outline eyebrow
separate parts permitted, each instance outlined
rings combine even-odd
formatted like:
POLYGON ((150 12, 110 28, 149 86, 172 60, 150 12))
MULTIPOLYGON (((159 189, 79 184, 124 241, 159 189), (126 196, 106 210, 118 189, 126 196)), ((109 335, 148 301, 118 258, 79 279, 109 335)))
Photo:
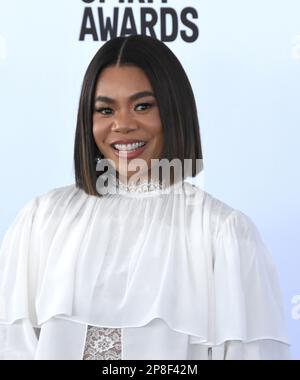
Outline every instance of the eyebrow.
MULTIPOLYGON (((148 96, 152 96, 155 97, 154 93, 150 91, 142 91, 144 92, 139 92, 134 94, 129 97, 129 100, 132 101, 148 96)), ((106 96, 102 96, 100 95, 95 98, 95 102, 100 101, 112 104, 117 103, 115 102, 117 101, 112 98, 106 96)))

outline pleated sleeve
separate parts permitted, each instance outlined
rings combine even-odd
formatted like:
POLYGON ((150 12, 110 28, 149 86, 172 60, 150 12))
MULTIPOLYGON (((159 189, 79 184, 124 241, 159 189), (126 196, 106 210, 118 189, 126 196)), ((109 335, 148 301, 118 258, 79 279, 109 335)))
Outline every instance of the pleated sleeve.
POLYGON ((278 273, 272 257, 261 236, 256 226, 250 218, 239 210, 233 210, 226 218, 221 227, 217 236, 214 257, 214 282, 215 300, 214 339, 216 344, 210 349, 211 359, 263 359, 269 360, 289 359, 290 355, 284 308, 278 273))
POLYGON ((4 360, 17 359, 33 359, 38 341, 34 327, 38 327, 35 309, 36 285, 38 273, 38 235, 35 226, 35 219, 38 202, 38 198, 34 198, 25 204, 12 223, 5 234, 0 247, 0 359, 4 360))

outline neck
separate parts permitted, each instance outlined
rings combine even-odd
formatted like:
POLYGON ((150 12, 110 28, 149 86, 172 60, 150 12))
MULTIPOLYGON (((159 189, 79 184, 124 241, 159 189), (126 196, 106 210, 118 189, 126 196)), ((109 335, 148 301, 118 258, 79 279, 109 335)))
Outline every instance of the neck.
POLYGON ((135 173, 126 177, 117 172, 117 177, 120 182, 128 185, 142 183, 151 183, 156 182, 154 183, 160 182, 160 178, 151 174, 151 172, 143 173, 135 173))

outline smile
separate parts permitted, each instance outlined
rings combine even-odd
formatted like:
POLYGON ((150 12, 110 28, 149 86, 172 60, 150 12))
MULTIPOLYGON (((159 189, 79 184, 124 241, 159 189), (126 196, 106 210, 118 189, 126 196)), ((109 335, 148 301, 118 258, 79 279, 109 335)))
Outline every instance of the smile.
POLYGON ((116 150, 121 151, 133 151, 139 148, 140 147, 144 146, 146 143, 142 141, 131 144, 112 144, 112 145, 116 150))
POLYGON ((131 158, 135 157, 139 155, 143 152, 145 148, 147 143, 143 141, 140 141, 135 143, 129 144, 113 144, 111 145, 114 151, 114 152, 118 157, 131 158))

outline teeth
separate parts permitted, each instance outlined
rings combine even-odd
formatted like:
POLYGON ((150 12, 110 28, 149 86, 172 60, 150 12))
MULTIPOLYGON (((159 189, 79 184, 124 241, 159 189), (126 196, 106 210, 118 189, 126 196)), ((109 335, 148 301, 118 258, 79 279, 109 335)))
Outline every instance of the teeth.
POLYGON ((113 146, 120 151, 131 151, 137 149, 137 148, 142 146, 145 145, 145 142, 141 142, 143 141, 131 144, 114 144, 113 146))

